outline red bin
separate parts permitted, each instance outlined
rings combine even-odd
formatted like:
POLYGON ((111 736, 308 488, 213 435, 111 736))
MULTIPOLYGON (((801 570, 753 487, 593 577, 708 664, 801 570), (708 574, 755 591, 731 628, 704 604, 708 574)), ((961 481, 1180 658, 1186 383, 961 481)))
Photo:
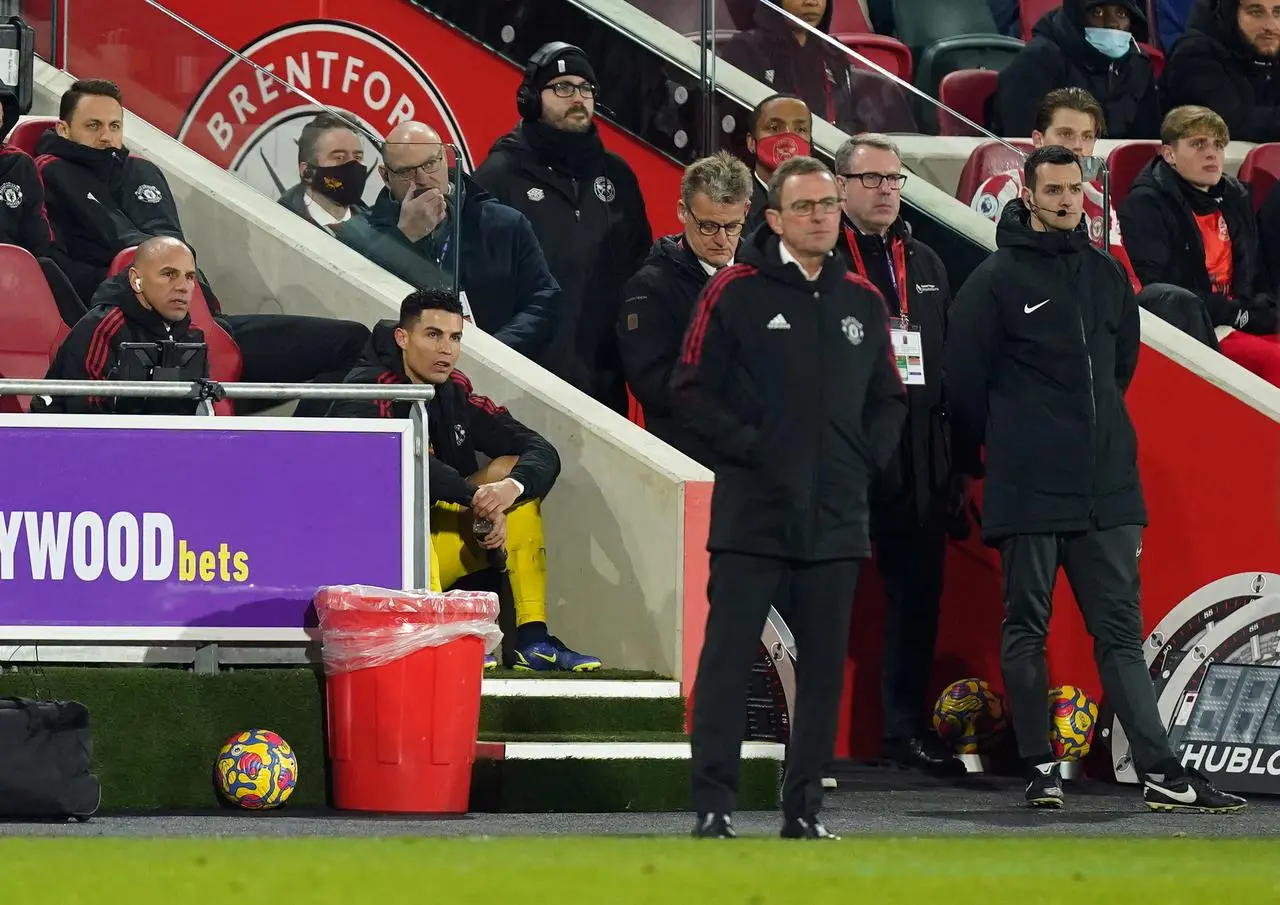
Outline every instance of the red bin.
POLYGON ((476 592, 428 593, 353 586, 322 588, 316 597, 327 680, 328 737, 334 805, 343 810, 416 813, 466 813, 478 730, 484 653, 502 637, 496 623, 498 600, 496 594, 476 592))

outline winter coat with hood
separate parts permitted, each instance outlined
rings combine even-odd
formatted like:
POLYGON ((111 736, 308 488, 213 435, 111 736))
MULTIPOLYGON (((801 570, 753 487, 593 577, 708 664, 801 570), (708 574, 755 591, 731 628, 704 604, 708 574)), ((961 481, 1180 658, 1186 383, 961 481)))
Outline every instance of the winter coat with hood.
POLYGON ((721 270, 704 288, 688 330, 672 382, 673 405, 683 424, 710 445, 716 460, 708 550, 805 561, 864 558, 870 554, 868 485, 888 464, 897 448, 906 411, 905 392, 891 350, 887 310, 879 291, 863 278, 852 274, 838 255, 828 255, 816 280, 809 282, 796 264, 781 261, 778 236, 762 227, 740 243, 736 265, 721 270))
MULTIPOLYGON (((525 488, 518 501, 545 498, 555 484, 560 471, 560 460, 553 446, 540 435, 514 419, 506 408, 475 392, 470 381, 462 372, 455 369, 444 383, 436 385, 435 397, 428 403, 428 432, 430 445, 429 486, 432 502, 446 502, 469 506, 476 489, 466 479, 479 470, 478 452, 492 459, 509 455, 519 457, 509 476, 525 488)), ((360 363, 346 377, 343 383, 393 385, 410 383, 404 368, 402 353, 394 338, 397 322, 388 320, 377 323, 360 363)), ((334 402, 328 413, 329 417, 409 419, 413 402, 380 400, 342 400, 334 402)))
MULTIPOLYGON (((625 389, 617 345, 615 327, 626 280, 641 266, 654 240, 637 178, 625 160, 599 144, 597 153, 577 162, 579 176, 549 148, 543 148, 538 135, 556 136, 540 123, 522 123, 497 140, 475 175, 476 182, 503 203, 521 212, 529 221, 561 290, 557 326, 545 366, 592 397, 624 413, 626 409, 625 389)), ((598 140, 598 128, 593 122, 589 134, 598 140)))
POLYGON ((1193 10, 1186 29, 1169 56, 1163 77, 1163 91, 1166 109, 1187 105, 1204 105, 1222 116, 1233 140, 1263 143, 1280 141, 1280 58, 1260 58, 1241 35, 1237 22, 1240 0, 1201 0, 1193 10))
MULTIPOLYGON (((793 23, 761 4, 756 8, 754 28, 739 33, 719 48, 719 58, 777 91, 794 94, 802 98, 813 114, 849 132, 915 132, 917 126, 907 93, 877 74, 854 69, 846 53, 808 34, 803 46, 796 41, 793 23)), ((859 0, 828 0, 823 16, 814 27, 828 35, 836 2, 855 3, 859 0)))
POLYGON ((52 230, 45 212, 43 187, 39 179, 33 159, 19 148, 0 142, 0 212, 0 244, 16 245, 25 249, 37 258, 50 256, 53 251, 52 230))
POLYGON ((449 248, 452 238, 451 221, 446 221, 435 233, 413 243, 399 230, 400 203, 384 188, 372 207, 333 229, 336 236, 353 249, 417 288, 452 288, 454 268, 460 268, 459 285, 466 294, 476 325, 516 351, 554 371, 547 359, 560 314, 561 293, 530 225, 521 214, 500 203, 464 177, 459 250, 449 248))
POLYGON ((1259 275, 1259 235, 1248 190, 1236 179, 1224 175, 1216 186, 1203 193, 1185 181, 1162 158, 1156 158, 1137 176, 1119 211, 1127 251, 1135 271, 1144 284, 1166 283, 1189 290, 1201 299, 1214 327, 1226 326, 1261 335, 1275 333, 1277 326, 1275 297, 1257 289, 1270 289, 1259 275), (1231 241, 1232 275, 1230 293, 1216 292, 1206 264, 1205 243, 1195 217, 1220 212, 1231 241))
MULTIPOLYGON (((127 273, 120 273, 103 283, 92 299, 93 305, 85 316, 73 327, 56 352, 46 376, 50 380, 112 380, 120 378, 120 344, 125 343, 154 343, 158 342, 201 343, 205 342, 203 332, 191 324, 190 314, 178 321, 168 321, 153 309, 144 307, 129 284, 127 273)), ((43 410, 76 414, 104 414, 140 410, 144 400, 106 397, 52 397, 52 402, 43 410)), ((194 414, 198 403, 192 400, 151 400, 145 404, 147 413, 194 414)))
POLYGON ((713 455, 703 440, 680 424, 672 412, 670 382, 698 296, 711 277, 683 236, 679 234, 658 238, 643 267, 628 281, 618 325, 619 348, 627 381, 632 393, 643 409, 645 427, 651 433, 708 467, 713 467, 713 455))
POLYGON ((1100 103, 1104 112, 1107 138, 1157 139, 1162 118, 1156 76, 1151 56, 1131 42, 1129 54, 1115 61, 1091 46, 1085 38, 1086 10, 1113 2, 1129 10, 1133 39, 1146 43, 1149 28, 1142 8, 1133 0, 1066 0, 1062 6, 1047 13, 1033 26, 1032 39, 1000 73, 993 107, 994 129, 999 135, 1028 136, 1033 132, 1035 115, 1043 97, 1051 90, 1067 87, 1085 88, 1100 103))
POLYGON ((1146 513, 1138 470, 1136 436, 1123 399, 1136 368, 1140 343, 1139 307, 1128 278, 1118 261, 1091 245, 1086 229, 1035 231, 1026 204, 1019 199, 1007 204, 997 229, 997 250, 972 272, 953 303, 944 359, 944 385, 952 423, 956 460, 977 477, 985 470, 982 537, 991 544, 1011 535, 1061 533, 1146 524, 1146 513), (978 466, 977 447, 986 446, 983 466, 978 466))

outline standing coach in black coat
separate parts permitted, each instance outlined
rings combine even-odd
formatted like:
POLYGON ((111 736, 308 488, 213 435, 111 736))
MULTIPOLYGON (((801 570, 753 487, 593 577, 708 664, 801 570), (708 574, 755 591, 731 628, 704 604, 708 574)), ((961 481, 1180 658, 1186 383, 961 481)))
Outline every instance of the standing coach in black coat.
POLYGON ((1045 647, 1057 570, 1062 566, 1092 638, 1102 686, 1130 741, 1148 805, 1157 810, 1236 810, 1245 801, 1216 791, 1199 775, 1183 768, 1171 750, 1142 650, 1139 559, 1147 516, 1138 472, 1136 435, 1123 399, 1137 366, 1140 343, 1140 313, 1129 279, 1114 258, 1091 245, 1082 223, 1083 177, 1077 157, 1068 149, 1051 145, 1037 150, 1025 160, 1022 198, 1008 203, 997 229, 998 250, 974 270, 953 305, 944 363, 946 388, 959 459, 973 468, 979 444, 985 444, 984 540, 1000 549, 1005 601, 1001 663, 1019 750, 1027 772, 1026 802, 1035 807, 1062 807, 1061 771, 1050 750, 1045 647))
POLYGON ((767 223, 739 247, 738 263, 717 273, 702 293, 672 382, 677 415, 711 447, 716 471, 708 548, 710 552, 709 613, 696 679, 692 725, 694 836, 733 837, 730 814, 736 802, 749 676, 770 605, 784 601, 798 647, 797 697, 783 789, 784 838, 833 838, 820 821, 823 765, 833 751, 851 609, 860 561, 870 554, 868 484, 895 451, 905 412, 904 389, 891 353, 887 311, 879 292, 831 253, 839 234, 839 193, 833 174, 814 158, 796 157, 780 165, 769 181, 767 223))
POLYGON ((843 196, 841 234, 835 249, 852 271, 868 279, 883 295, 898 337, 918 337, 923 366, 906 375, 908 414, 900 443, 884 472, 872 483, 871 530, 876 543, 876 562, 887 593, 882 688, 885 756, 903 765, 946 775, 963 775, 964 768, 926 723, 949 526, 963 493, 952 473, 949 436, 942 391, 942 359, 951 296, 944 265, 933 250, 913 237, 900 214, 902 187, 906 180, 897 146, 885 135, 863 134, 848 140, 836 152, 834 163, 843 196))

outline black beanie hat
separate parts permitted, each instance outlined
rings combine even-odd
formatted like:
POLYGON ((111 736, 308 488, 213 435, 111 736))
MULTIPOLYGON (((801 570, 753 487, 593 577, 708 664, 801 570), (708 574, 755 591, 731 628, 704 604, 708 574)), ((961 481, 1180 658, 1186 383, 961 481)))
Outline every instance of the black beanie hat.
POLYGON ((579 76, 592 84, 598 84, 594 71, 586 55, 575 47, 565 50, 541 66, 535 73, 530 86, 536 91, 540 91, 556 78, 567 75, 579 76))

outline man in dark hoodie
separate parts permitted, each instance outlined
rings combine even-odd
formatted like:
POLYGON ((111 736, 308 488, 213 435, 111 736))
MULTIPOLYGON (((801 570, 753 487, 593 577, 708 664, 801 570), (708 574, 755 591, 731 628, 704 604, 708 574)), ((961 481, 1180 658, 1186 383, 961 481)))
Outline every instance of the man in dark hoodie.
MULTIPOLYGON (((120 372, 122 343, 204 343, 204 334, 190 323, 190 303, 196 279, 194 257, 183 241, 169 237, 156 237, 142 242, 125 280, 112 285, 117 290, 100 298, 92 309, 74 326, 57 351, 45 378, 53 380, 106 380, 129 379, 120 372)), ((139 413, 194 414, 198 403, 192 400, 150 400, 104 397, 67 397, 54 397, 42 410, 80 414, 139 413)))
POLYGON ((1280 52, 1280 4, 1274 0, 1200 0, 1190 15, 1185 33, 1173 47, 1163 77, 1163 91, 1166 109, 1195 104, 1214 110, 1225 120, 1230 133, 1236 140, 1261 143, 1280 141, 1280 68, 1276 67, 1280 52))
MULTIPOLYGON (((802 98, 810 109, 829 122, 849 132, 915 132, 918 128, 905 91, 877 73, 856 69, 844 49, 832 45, 762 3, 756 7, 755 26, 734 36, 719 49, 719 58, 778 91, 791 93, 802 98)), ((835 0, 778 0, 783 10, 825 35, 829 33, 835 0)))
POLYGON ((519 212, 499 203, 466 176, 461 181, 462 199, 453 198, 451 177, 457 169, 438 133, 428 125, 410 121, 399 125, 386 136, 380 173, 386 186, 371 209, 336 227, 334 235, 363 255, 417 288, 453 289, 456 267, 464 313, 480 328, 528 358, 559 374, 549 353, 560 314, 562 295, 547 265, 529 222, 519 212), (460 217, 458 247, 453 249, 454 217, 460 217))
POLYGON ((676 214, 684 228, 682 235, 662 236, 655 244, 644 266, 628 281, 617 331, 624 369, 632 393, 642 407, 647 430, 709 468, 714 464, 710 451, 702 439, 679 424, 671 410, 670 381, 697 297, 708 280, 722 268, 732 265, 748 215, 752 178, 745 165, 725 150, 692 163, 684 172, 676 214))
POLYGON ((503 203, 522 212, 532 225, 561 291, 559 319, 547 366, 556 374, 621 414, 628 408, 615 327, 626 281, 643 264, 653 240, 638 180, 623 158, 605 149, 594 120, 599 82, 583 50, 557 41, 543 46, 530 58, 515 100, 522 122, 495 143, 474 176, 476 182, 503 203))
POLYGON ((841 235, 835 250, 849 268, 872 283, 886 300, 907 391, 908 415, 898 447, 887 468, 873 481, 871 497, 872 535, 876 542, 876 560, 887 594, 882 690, 884 714, 884 754, 903 765, 945 775, 964 775, 964 768, 926 723, 936 639, 948 529, 962 509, 963 487, 953 472, 942 387, 942 356, 951 297, 944 264, 931 248, 914 238, 901 215, 901 190, 906 180, 898 147, 885 136, 869 133, 844 141, 833 158, 843 197, 841 235), (908 364, 910 352, 917 357, 918 365, 908 364))
POLYGON ((1137 0, 1066 0, 1062 6, 1044 15, 1034 27, 1032 39, 1000 74, 993 108, 996 134, 1011 136, 1030 136, 1042 98, 1055 88, 1075 87, 1086 89, 1102 106, 1108 137, 1123 139, 1151 139, 1159 133, 1160 106, 1153 60, 1134 41, 1148 41, 1148 22, 1137 0))
POLYGON ((278 201, 281 205, 316 225, 331 231, 367 208, 362 199, 369 172, 365 165, 363 141, 360 133, 347 114, 324 111, 304 126, 298 140, 299 183, 284 193, 278 201))
MULTIPOLYGON (((431 525, 431 589, 446 590, 463 577, 490 567, 486 551, 506 548, 517 627, 513 667, 531 671, 591 671, 601 669, 600 659, 570 650, 547 631, 545 543, 540 505, 560 474, 560 460, 554 448, 545 439, 513 418, 507 409, 474 392, 470 381, 455 367, 461 351, 464 322, 462 303, 449 289, 418 289, 402 300, 399 322, 383 321, 376 326, 364 360, 343 382, 357 384, 431 384, 437 392, 428 406, 428 429, 430 442, 429 483, 432 500, 431 525), (491 530, 479 539, 472 529, 476 517, 491 522, 491 530), (476 453, 492 460, 481 470, 476 453)), ((411 402, 353 400, 334 402, 329 414, 334 417, 409 418, 411 402)), ((497 666, 496 657, 489 655, 486 670, 497 666)))
POLYGON ((1130 282, 1118 262, 1092 245, 1082 223, 1084 179, 1078 159, 1067 147, 1045 146, 1025 160, 1022 197, 1007 204, 997 229, 997 250, 970 275, 952 307, 944 361, 944 378, 958 464, 977 478, 985 471, 982 528, 984 541, 1000 549, 1005 608, 1000 659, 1017 742, 1027 775, 1025 802, 1034 807, 1063 807, 1060 767, 1051 753, 1046 702, 1049 690, 1045 650, 1054 585, 1062 567, 1092 636, 1102 686, 1132 743, 1148 806, 1155 810, 1230 811, 1244 807, 1245 800, 1216 791, 1199 773, 1183 768, 1170 747, 1144 657, 1139 565, 1146 512, 1138 469, 1136 437, 1123 400, 1136 368, 1141 340, 1139 310, 1130 282))
POLYGON ((697 433, 713 452, 716 473, 708 548, 710 552, 709 613, 696 676, 692 722, 694 836, 733 838, 731 813, 736 803, 748 681, 770 606, 782 603, 796 640, 798 662, 795 710, 782 793, 783 838, 834 839, 821 822, 824 763, 832 756, 852 604, 861 560, 870 555, 868 485, 895 452, 905 412, 904 389, 892 355, 887 311, 878 291, 831 253, 839 237, 840 192, 831 171, 812 157, 795 157, 781 165, 770 180, 768 224, 739 246, 738 263, 719 272, 702 291, 673 379, 673 404, 686 429, 697 433))
POLYGON ((1265 284, 1260 266, 1258 230, 1248 189, 1223 171, 1229 134, 1222 117, 1205 107, 1187 106, 1171 110, 1163 122, 1161 153, 1138 176, 1118 211, 1130 259, 1139 278, 1145 282, 1161 281, 1195 293, 1211 323, 1222 353, 1245 368, 1280 387, 1280 345, 1276 341, 1278 317, 1274 288, 1265 284))

